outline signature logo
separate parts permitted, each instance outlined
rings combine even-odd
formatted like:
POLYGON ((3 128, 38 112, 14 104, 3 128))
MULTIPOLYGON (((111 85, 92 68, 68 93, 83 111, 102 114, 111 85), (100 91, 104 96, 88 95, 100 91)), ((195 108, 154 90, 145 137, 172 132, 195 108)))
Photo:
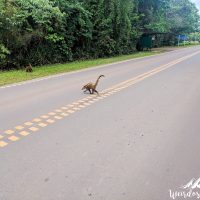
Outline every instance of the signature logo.
POLYGON ((192 179, 185 185, 181 186, 182 189, 186 189, 191 190, 192 188, 192 190, 197 188, 200 189, 200 178, 196 180, 194 177, 193 179, 192 179))
POLYGON ((176 199, 200 199, 200 190, 199 192, 200 186, 200 178, 197 179, 193 178, 188 182, 188 183, 179 187, 179 190, 174 190, 174 191, 170 189, 169 192, 170 198, 175 200, 176 199))

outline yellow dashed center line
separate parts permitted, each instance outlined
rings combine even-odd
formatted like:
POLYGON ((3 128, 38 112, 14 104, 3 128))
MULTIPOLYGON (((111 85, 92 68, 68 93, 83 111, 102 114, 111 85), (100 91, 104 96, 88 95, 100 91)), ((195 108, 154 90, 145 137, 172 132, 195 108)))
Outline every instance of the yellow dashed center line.
POLYGON ((55 116, 54 118, 59 120, 63 118, 64 117, 59 116, 55 116))
POLYGON ((12 141, 16 141, 19 140, 19 137, 14 136, 10 136, 8 139, 12 141))
POLYGON ((80 108, 85 108, 85 106, 83 105, 79 105, 80 108))
POLYGON ((36 118, 31 121, 35 122, 40 122, 42 120, 40 118, 36 118))
POLYGON ((46 127, 48 125, 44 123, 39 123, 38 126, 42 127, 46 127))
POLYGON ((67 112, 71 114, 75 112, 74 110, 68 110, 67 112))
POLYGON ((5 147, 5 146, 9 144, 3 141, 0 141, 0 147, 5 147))
POLYGON ((174 65, 183 61, 199 53, 200 53, 200 51, 197 52, 192 54, 176 60, 172 62, 154 69, 150 71, 115 85, 103 91, 102 90, 101 96, 96 95, 92 95, 72 103, 67 105, 65 105, 60 108, 56 109, 52 112, 43 115, 39 118, 35 118, 30 121, 24 123, 25 126, 19 125, 11 129, 4 131, 0 136, 0 148, 3 147, 7 146, 10 142, 14 142, 20 139, 24 136, 27 136, 34 132, 39 131, 40 129, 45 127, 56 122, 57 121, 69 116, 74 113, 92 104, 109 96, 118 92, 139 82, 170 67, 174 66, 174 65))
POLYGON ((67 116, 70 114, 66 113, 61 113, 61 115, 66 117, 67 116))
POLYGON ((53 116, 57 114, 53 112, 49 112, 51 113, 47 113, 51 116, 53 116))
POLYGON ((20 135, 25 136, 29 135, 30 133, 26 131, 21 131, 23 132, 19 132, 20 135))
POLYGON ((78 107, 73 108, 74 111, 77 111, 81 109, 78 107))
POLYGON ((86 101, 83 100, 81 100, 77 102, 81 103, 84 103, 86 101))
POLYGON ((40 117, 44 119, 50 118, 49 117, 48 115, 44 115, 40 117))
POLYGON ((16 131, 10 130, 8 130, 3 133, 7 134, 12 134, 16 131))
POLYGON ((55 120, 49 119, 47 120, 46 121, 46 122, 51 124, 55 122, 55 120))
POLYGON ((25 128, 22 126, 16 126, 15 129, 18 130, 23 130, 25 128))
POLYGON ((54 111, 56 112, 61 112, 63 111, 58 109, 56 110, 54 111))
POLYGON ((39 129, 36 127, 31 127, 28 129, 34 132, 38 131, 39 129))
POLYGON ((30 126, 34 124, 31 122, 25 122, 27 123, 23 123, 28 126, 30 126))

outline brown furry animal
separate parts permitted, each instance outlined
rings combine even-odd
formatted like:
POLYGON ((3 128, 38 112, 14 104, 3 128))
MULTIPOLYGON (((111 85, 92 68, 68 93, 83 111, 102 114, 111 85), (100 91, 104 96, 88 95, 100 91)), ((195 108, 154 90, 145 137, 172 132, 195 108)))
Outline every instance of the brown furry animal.
POLYGON ((99 94, 97 90, 96 89, 97 86, 99 82, 99 79, 102 77, 106 77, 104 75, 100 75, 97 79, 95 83, 91 83, 93 82, 88 83, 82 87, 82 90, 85 90, 84 93, 87 91, 91 92, 90 93, 90 94, 94 94, 95 91, 98 95, 99 94))
POLYGON ((31 64, 29 62, 29 64, 25 69, 26 72, 33 72, 33 69, 31 64))

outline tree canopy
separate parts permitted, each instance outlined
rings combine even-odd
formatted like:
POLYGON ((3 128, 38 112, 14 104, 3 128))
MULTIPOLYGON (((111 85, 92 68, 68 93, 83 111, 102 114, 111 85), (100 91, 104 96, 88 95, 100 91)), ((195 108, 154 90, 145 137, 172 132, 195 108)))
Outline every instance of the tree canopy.
POLYGON ((38 65, 92 58, 105 57, 122 54, 127 54, 134 51, 137 41, 141 34, 155 32, 179 34, 186 34, 199 31, 199 17, 198 10, 190 0, 97 0, 0 0, 0 69, 20 68, 30 63, 33 65, 38 65))

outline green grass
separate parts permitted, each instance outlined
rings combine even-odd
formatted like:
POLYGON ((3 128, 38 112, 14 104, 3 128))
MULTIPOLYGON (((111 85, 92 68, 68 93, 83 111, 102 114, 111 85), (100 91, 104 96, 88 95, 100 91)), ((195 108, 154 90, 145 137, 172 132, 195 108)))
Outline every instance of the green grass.
POLYGON ((196 41, 197 42, 193 41, 185 41, 185 43, 183 42, 182 41, 179 45, 179 47, 183 47, 194 46, 199 45, 200 43, 196 41))
POLYGON ((34 68, 32 73, 27 73, 23 70, 17 70, 2 72, 0 72, 0 86, 2 86, 8 84, 15 83, 32 79, 56 74, 65 72, 76 71, 81 69, 93 67, 105 64, 113 63, 115 62, 136 58, 143 57, 153 55, 160 53, 160 51, 155 51, 151 52, 141 52, 132 54, 109 58, 100 59, 96 59, 83 61, 77 61, 69 63, 64 64, 44 65, 46 66, 34 67, 34 68))

